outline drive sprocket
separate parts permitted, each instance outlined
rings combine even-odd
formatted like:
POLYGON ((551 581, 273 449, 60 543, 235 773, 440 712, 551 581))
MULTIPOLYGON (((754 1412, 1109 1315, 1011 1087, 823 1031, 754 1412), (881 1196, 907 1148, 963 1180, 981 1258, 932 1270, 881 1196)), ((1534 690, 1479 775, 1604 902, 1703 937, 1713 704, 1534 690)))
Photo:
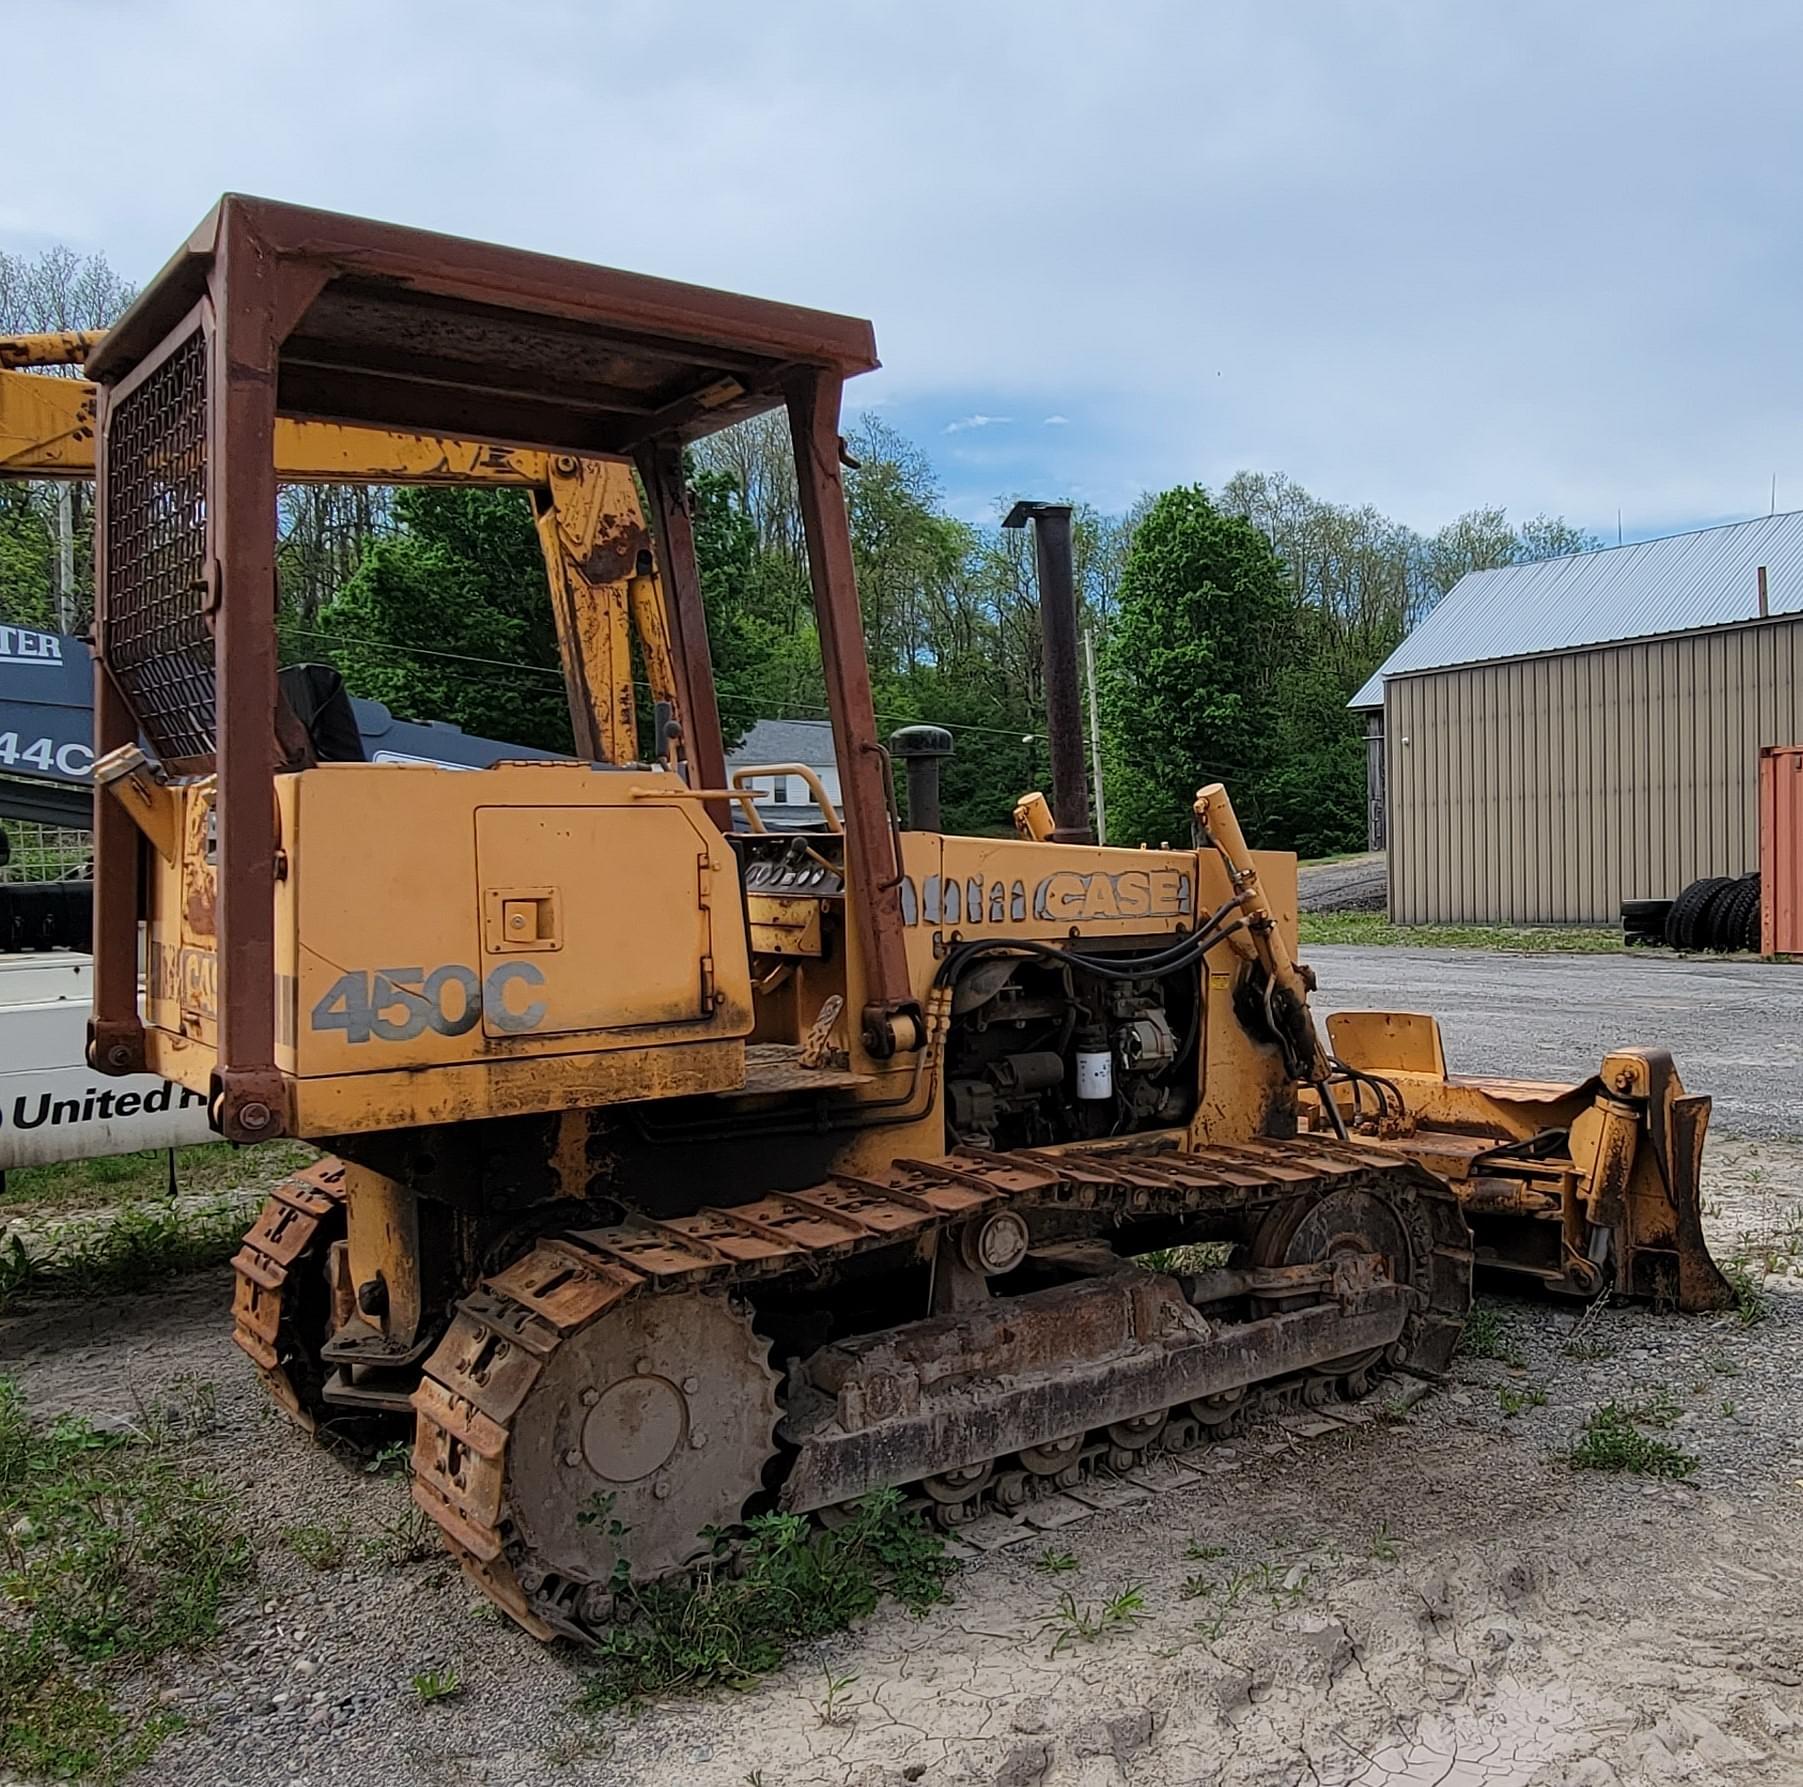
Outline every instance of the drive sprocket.
POLYGON ((695 1288, 624 1300, 560 1339, 544 1358, 508 1425, 497 1529, 504 1553, 477 1572, 504 1603, 550 1632, 584 1636, 607 1620, 618 1590, 677 1574, 708 1555, 711 1534, 737 1527, 776 1453, 777 1377, 742 1299, 723 1290, 695 1288))

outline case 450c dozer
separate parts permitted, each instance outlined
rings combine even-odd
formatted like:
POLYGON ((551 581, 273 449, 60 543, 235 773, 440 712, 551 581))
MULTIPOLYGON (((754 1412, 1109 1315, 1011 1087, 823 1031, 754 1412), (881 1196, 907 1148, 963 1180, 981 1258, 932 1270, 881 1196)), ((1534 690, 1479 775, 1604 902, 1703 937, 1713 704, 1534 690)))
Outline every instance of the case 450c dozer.
MULTIPOLYGON (((1295 957, 1294 858, 1249 850, 1220 787, 1201 791, 1192 848, 1129 852, 1087 841, 1065 510, 1038 508, 1058 830, 1025 803, 1023 837, 972 839, 938 830, 930 737, 909 737, 909 826, 897 819, 890 756, 877 738, 839 469, 842 381, 877 364, 865 322, 256 200, 226 197, 87 361, 98 386, 98 837, 93 1064, 110 1072, 152 1069, 205 1092, 227 1138, 308 1137, 336 1157, 279 1187, 237 1258, 236 1337, 297 1416, 381 1410, 414 1420, 413 1492, 486 1592, 539 1636, 595 1634, 620 1584, 678 1573, 762 1506, 835 1520, 874 1489, 896 1487, 951 1528, 1204 1443, 1258 1407, 1363 1394, 1378 1371, 1440 1372, 1461 1333, 1476 1255, 1583 1294, 1608 1286, 1696 1306, 1722 1296, 1696 1224, 1703 1112, 1656 1053, 1617 1054, 1598 1082, 1550 1088, 1449 1079, 1429 1019, 1342 1018, 1327 1052, 1295 957), (648 760, 505 764, 474 773, 326 761, 277 685, 272 544, 280 431, 294 419, 606 458, 636 469, 650 511, 612 536, 670 637, 673 681, 648 760), (804 834, 769 833, 744 779, 728 787, 680 456, 696 436, 778 407, 789 417, 842 794, 804 834)), ((578 659, 595 629, 559 614, 578 659)), ((572 675, 574 702, 607 679, 572 675)))

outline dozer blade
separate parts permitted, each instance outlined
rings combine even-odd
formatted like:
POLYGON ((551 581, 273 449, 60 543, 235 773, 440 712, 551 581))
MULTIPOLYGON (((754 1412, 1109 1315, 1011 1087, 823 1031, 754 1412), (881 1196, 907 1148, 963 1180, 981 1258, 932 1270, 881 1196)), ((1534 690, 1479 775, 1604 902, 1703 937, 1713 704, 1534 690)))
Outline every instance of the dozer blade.
POLYGON ((1589 1297, 1606 1291, 1690 1312, 1731 1306, 1735 1294, 1709 1253, 1701 1221, 1700 1173, 1711 1100, 1686 1093, 1668 1052, 1653 1048, 1610 1053, 1596 1076, 1570 1084, 1448 1074, 1437 1021, 1416 1013, 1340 1012, 1327 1022, 1334 1058, 1354 1075, 1338 1093, 1342 1118, 1366 1141, 1415 1161, 1446 1180, 1461 1200, 1473 1229, 1478 1266, 1534 1280, 1557 1292, 1589 1297))

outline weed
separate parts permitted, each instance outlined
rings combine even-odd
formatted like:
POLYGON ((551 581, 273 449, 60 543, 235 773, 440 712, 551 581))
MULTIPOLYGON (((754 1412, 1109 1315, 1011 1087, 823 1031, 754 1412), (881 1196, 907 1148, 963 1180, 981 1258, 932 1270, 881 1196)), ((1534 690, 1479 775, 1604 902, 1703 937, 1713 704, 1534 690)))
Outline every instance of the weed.
POLYGON ((1046 1548, 1036 1561, 1036 1567, 1045 1572, 1054 1575, 1068 1573, 1079 1568, 1079 1561, 1075 1554, 1046 1548))
POLYGON ((1563 1345, 1562 1352, 1565 1357, 1584 1362, 1599 1362, 1613 1357, 1617 1350, 1614 1344, 1599 1339, 1575 1337, 1563 1345))
POLYGON ((1495 1360, 1515 1368, 1525 1367, 1527 1360, 1507 1334, 1497 1311, 1486 1308, 1474 1308, 1469 1312, 1458 1348, 1464 1355, 1473 1359, 1495 1360))
POLYGON ((12 1381, 0 1378, 0 1579, 10 1616, 0 1630, 0 1766, 27 1774, 112 1780, 141 1765, 181 1720, 162 1714, 132 1729, 112 1703, 109 1687, 118 1669, 201 1644, 216 1633, 223 1596, 252 1569, 250 1549, 224 1493, 205 1479, 186 1474, 165 1445, 145 1434, 104 1433, 76 1418, 34 1423, 12 1381))
POLYGON ((1186 1577, 1180 1588, 1180 1594, 1183 1599, 1194 1599, 1206 1597, 1214 1592, 1216 1585, 1211 1579, 1198 1573, 1186 1577))
POLYGON ((844 1703, 851 1688, 859 1678, 856 1672, 836 1676, 829 1668, 823 1672, 824 1693, 815 1710, 821 1727, 834 1727, 846 1723, 850 1716, 850 1708, 844 1703))
POLYGON ((1704 1362, 1709 1371, 1718 1376, 1734 1377, 1740 1375, 1740 1365, 1718 1349, 1713 1349, 1704 1355, 1704 1362))
POLYGON ((1184 1558, 1195 1561, 1214 1561, 1226 1556, 1226 1548, 1220 1545, 1204 1544, 1193 1539, 1185 1546, 1184 1558))
POLYGON ((393 1518, 380 1524, 376 1535, 364 1539, 360 1549, 365 1559, 388 1567, 399 1569, 431 1559, 439 1554, 440 1549, 435 1522, 410 1499, 393 1518))
MULTIPOLYGON (((392 1441, 383 1445, 366 1460, 363 1467, 365 1474, 376 1475, 394 1475, 409 1469, 412 1449, 407 1441, 392 1441)), ((580 1522, 584 1518, 580 1513, 577 1518, 580 1522)))
POLYGON ((1253 1581, 1251 1572, 1242 1572, 1229 1579, 1214 1604, 1214 1612, 1210 1618, 1197 1621, 1196 1628, 1199 1634, 1211 1642, 1220 1637, 1233 1610, 1240 1604, 1253 1581))
POLYGON ((1393 1562, 1398 1560, 1399 1548, 1390 1532, 1386 1521, 1380 1523, 1370 1541, 1369 1555, 1375 1561, 1393 1562))
POLYGON ((458 1671, 452 1665, 418 1672, 411 1679, 411 1686, 422 1703, 428 1704, 460 1697, 464 1690, 458 1671))
POLYGON ((1055 1657, 1078 1643, 1093 1644, 1113 1635, 1132 1630, 1149 1617, 1142 1591, 1126 1584, 1100 1603, 1079 1605, 1070 1591, 1064 1592, 1042 1624, 1042 1632, 1056 1635, 1049 1654, 1055 1657))
POLYGON ((919 1516, 903 1508, 898 1493, 888 1489, 864 1496, 848 1524, 836 1530, 815 1534, 803 1517, 776 1512, 753 1517, 737 1558, 722 1553, 689 1576, 647 1586, 621 1585, 617 1622, 603 1637, 580 1704, 591 1709, 613 1707, 650 1694, 717 1686, 744 1686, 779 1666, 791 1645, 843 1629, 872 1611, 886 1593, 918 1613, 941 1599, 951 1567, 940 1538, 919 1516))
POLYGON ((1698 1459, 1667 1442, 1649 1437, 1635 1425, 1635 1412, 1612 1400, 1593 1412, 1566 1456, 1572 1468, 1617 1473, 1625 1472, 1680 1480, 1694 1472, 1698 1459))
POLYGON ((1772 1305, 1761 1278, 1755 1274, 1746 1257, 1736 1257, 1723 1264, 1722 1271, 1734 1294, 1736 1310, 1742 1325, 1751 1327, 1764 1321, 1771 1313, 1772 1305))
POLYGON ((1627 1407, 1625 1413, 1635 1422, 1662 1429, 1670 1427, 1682 1412, 1681 1406, 1665 1386, 1656 1387, 1643 1401, 1627 1407))
POLYGON ((313 1524, 287 1527, 283 1531, 283 1540, 294 1554, 314 1569, 322 1571, 336 1569, 344 1562, 349 1550, 349 1534, 347 1528, 313 1524))
POLYGON ((1724 1418, 1733 1419, 1736 1414, 1736 1402, 1731 1399, 1724 1399, 1720 1405, 1720 1412, 1724 1418))
POLYGON ((1498 1400, 1501 1413, 1505 1419, 1514 1418, 1527 1408, 1546 1406, 1547 1395, 1544 1389, 1537 1385, 1529 1384, 1517 1387, 1506 1385, 1498 1387, 1498 1400))

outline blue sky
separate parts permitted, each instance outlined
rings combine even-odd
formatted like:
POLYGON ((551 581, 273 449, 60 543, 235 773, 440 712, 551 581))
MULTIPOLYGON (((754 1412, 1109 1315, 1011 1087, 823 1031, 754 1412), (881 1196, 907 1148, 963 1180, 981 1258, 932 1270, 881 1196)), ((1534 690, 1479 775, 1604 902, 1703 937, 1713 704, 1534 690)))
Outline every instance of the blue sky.
MULTIPOLYGON (((78 71, 9 88, 10 139, 26 146, 0 199, 0 246, 99 248, 130 275, 147 275, 224 188, 256 191, 872 316, 886 366, 852 391, 930 451, 955 511, 979 519, 1006 493, 1077 497, 1117 510, 1143 489, 1266 468, 1427 529, 1479 503, 1563 513, 1613 541, 1618 506, 1629 538, 1764 512, 1775 473, 1780 507, 1803 506, 1803 337, 1793 324, 1801 254, 1803 8, 1749 0, 1723 5, 1382 0, 1217 4, 828 0, 510 0, 307 0, 85 0, 78 71)), ((41 7, 0 0, 7 42, 40 34, 41 7)))

